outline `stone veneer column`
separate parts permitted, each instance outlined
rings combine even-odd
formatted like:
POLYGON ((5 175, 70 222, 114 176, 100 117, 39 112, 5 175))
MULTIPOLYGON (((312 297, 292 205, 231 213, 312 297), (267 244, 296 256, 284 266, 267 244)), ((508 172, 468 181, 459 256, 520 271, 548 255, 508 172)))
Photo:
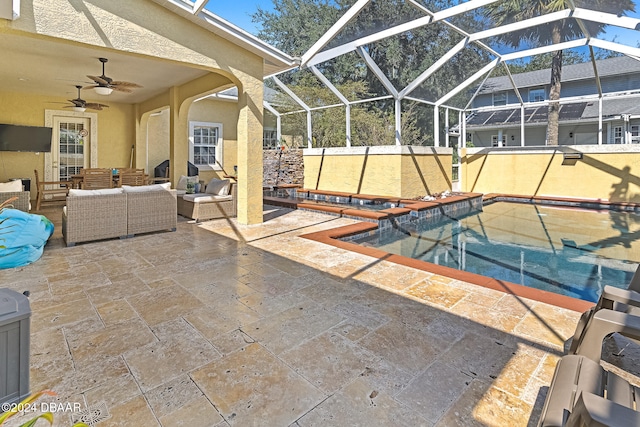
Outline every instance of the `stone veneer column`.
POLYGON ((263 194, 262 190, 263 174, 263 128, 262 124, 263 118, 263 81, 259 79, 246 75, 243 80, 244 91, 239 94, 238 103, 239 113, 237 133, 238 198, 238 221, 243 224, 257 224, 263 222, 263 194))

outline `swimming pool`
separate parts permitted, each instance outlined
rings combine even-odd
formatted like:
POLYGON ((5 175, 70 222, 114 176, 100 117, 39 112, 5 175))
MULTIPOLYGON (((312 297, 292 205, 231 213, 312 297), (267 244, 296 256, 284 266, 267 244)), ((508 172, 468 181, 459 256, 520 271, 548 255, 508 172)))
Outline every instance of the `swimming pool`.
POLYGON ((640 260, 640 215, 633 212, 609 210, 591 210, 565 206, 500 201, 484 205, 482 210, 470 210, 398 224, 394 227, 350 240, 355 243, 373 247, 388 252, 489 277, 588 301, 596 301, 605 285, 626 288, 640 260))

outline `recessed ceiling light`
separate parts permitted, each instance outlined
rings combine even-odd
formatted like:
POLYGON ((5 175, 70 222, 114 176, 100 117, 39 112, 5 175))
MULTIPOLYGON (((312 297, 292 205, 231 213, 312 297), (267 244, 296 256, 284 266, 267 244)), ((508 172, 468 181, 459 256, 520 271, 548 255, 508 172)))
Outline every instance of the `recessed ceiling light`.
POLYGON ((19 81, 23 81, 25 82, 30 80, 27 78, 23 78, 22 77, 18 78, 19 81))

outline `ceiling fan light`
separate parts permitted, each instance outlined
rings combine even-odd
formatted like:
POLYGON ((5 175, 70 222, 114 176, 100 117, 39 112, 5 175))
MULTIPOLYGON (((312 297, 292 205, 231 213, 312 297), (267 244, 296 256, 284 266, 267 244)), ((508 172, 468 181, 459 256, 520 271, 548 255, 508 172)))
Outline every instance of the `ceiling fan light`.
POLYGON ((77 107, 73 107, 73 111, 78 112, 83 112, 87 109, 85 107, 81 107, 75 106, 77 107))
POLYGON ((113 89, 109 87, 100 86, 96 86, 94 89, 97 94, 102 95, 104 96, 109 95, 112 93, 113 89))

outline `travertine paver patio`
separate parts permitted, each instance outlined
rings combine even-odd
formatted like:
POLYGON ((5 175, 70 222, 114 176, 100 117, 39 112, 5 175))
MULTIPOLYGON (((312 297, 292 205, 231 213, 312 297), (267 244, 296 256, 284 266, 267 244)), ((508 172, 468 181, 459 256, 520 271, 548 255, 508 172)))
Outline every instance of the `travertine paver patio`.
MULTIPOLYGON (((24 268, 0 271, 3 285, 19 291, 31 290, 32 323, 31 390, 51 389, 58 393, 57 402, 80 402, 83 408, 100 406, 110 416, 98 426, 331 426, 526 426, 532 413, 536 420, 557 359, 580 314, 360 255, 297 237, 301 234, 354 222, 320 214, 267 207, 263 225, 243 226, 230 219, 195 224, 181 219, 177 231, 64 247, 58 227, 41 260, 24 268)), ((56 425, 71 425, 72 412, 56 413, 56 425)))

